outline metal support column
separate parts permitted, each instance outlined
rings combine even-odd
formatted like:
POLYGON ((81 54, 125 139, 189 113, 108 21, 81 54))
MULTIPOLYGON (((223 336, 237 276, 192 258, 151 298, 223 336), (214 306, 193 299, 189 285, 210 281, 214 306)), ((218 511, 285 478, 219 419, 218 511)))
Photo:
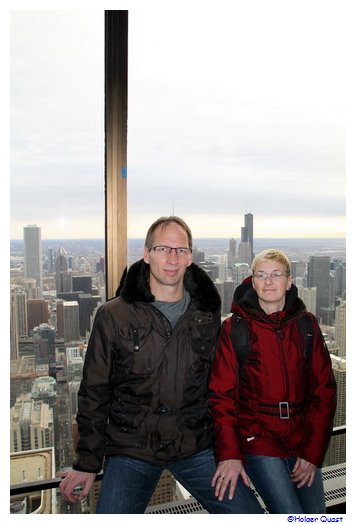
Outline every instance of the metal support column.
POLYGON ((115 11, 105 11, 105 152, 105 194, 106 216, 106 292, 108 300, 113 297, 127 264, 127 91, 128 51, 128 11, 119 10, 115 11))

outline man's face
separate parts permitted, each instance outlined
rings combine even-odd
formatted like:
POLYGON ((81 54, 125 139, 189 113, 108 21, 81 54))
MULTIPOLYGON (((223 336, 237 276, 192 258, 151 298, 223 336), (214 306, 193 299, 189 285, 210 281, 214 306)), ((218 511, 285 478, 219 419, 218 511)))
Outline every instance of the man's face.
MULTIPOLYGON (((183 286, 183 280, 186 269, 192 262, 192 253, 180 254, 173 250, 169 253, 162 254, 146 247, 144 249, 144 261, 150 265, 150 284, 151 290, 157 299, 163 299, 167 293, 171 294, 175 292, 181 293, 183 286)), ((175 248, 189 248, 187 233, 177 224, 173 222, 165 226, 159 226, 154 233, 153 247, 158 246, 167 246, 175 248)))

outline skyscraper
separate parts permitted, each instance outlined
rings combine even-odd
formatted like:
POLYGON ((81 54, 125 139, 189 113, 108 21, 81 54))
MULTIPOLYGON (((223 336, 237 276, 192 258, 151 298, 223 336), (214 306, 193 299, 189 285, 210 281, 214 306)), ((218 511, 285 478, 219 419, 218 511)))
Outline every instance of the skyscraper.
POLYGON ((53 411, 47 403, 31 399, 29 395, 22 395, 17 400, 15 405, 10 409, 10 448, 11 452, 17 452, 25 450, 37 449, 54 446, 54 434, 53 411))
POLYGON ((324 310, 330 307, 330 288, 331 284, 330 269, 330 256, 310 256, 308 264, 308 276, 307 274, 308 287, 316 287, 316 315, 319 320, 324 310))
POLYGON ((236 240, 237 239, 231 238, 229 242, 228 261, 228 267, 231 268, 236 261, 236 249, 237 245, 236 240))
POLYGON ((42 259, 41 228, 36 225, 30 225, 24 228, 24 251, 25 273, 25 278, 32 278, 36 280, 37 294, 37 298, 42 298, 43 284, 42 259))
POLYGON ((299 287, 298 285, 298 292, 299 298, 303 301, 305 305, 307 310, 315 315, 316 313, 316 289, 315 287, 311 288, 303 287, 304 286, 299 287))
POLYGON ((19 337, 27 336, 28 332, 27 307, 27 296, 25 291, 21 288, 14 288, 11 292, 11 301, 15 306, 16 316, 17 332, 19 337))
POLYGON ((339 305, 336 308, 335 313, 336 311, 335 318, 335 337, 338 349, 338 356, 345 358, 346 356, 346 301, 341 301, 339 305))
POLYGON ((252 258, 254 257, 253 234, 253 214, 249 213, 248 213, 244 215, 244 226, 245 230, 246 240, 250 245, 251 246, 251 250, 252 258))
POLYGON ((49 311, 48 302, 43 299, 31 299, 27 301, 27 321, 28 331, 31 332, 36 326, 40 326, 42 324, 47 324, 49 320, 49 311))
POLYGON ((63 323, 64 341, 66 342, 75 341, 79 340, 80 336, 79 331, 79 306, 77 301, 64 301, 63 306, 63 323))
POLYGON ((71 275, 68 270, 68 256, 66 251, 62 246, 56 255, 55 262, 55 275, 57 295, 62 292, 71 292, 71 275))
POLYGON ((16 310, 16 305, 12 300, 10 303, 10 359, 15 360, 18 358, 19 354, 18 331, 17 325, 16 310))
POLYGON ((86 276, 82 275, 78 276, 79 275, 75 275, 73 276, 72 277, 72 291, 74 292, 81 291, 85 293, 90 294, 92 293, 92 276, 86 276))
MULTIPOLYGON (((331 356, 333 371, 337 385, 337 406, 333 426, 336 427, 342 426, 346 424, 346 359, 331 354, 331 356)), ((344 434, 332 436, 327 453, 324 459, 324 466, 343 463, 346 461, 346 435, 344 434)))
POLYGON ((253 215, 250 213, 244 215, 244 225, 241 229, 241 240, 238 247, 238 261, 246 263, 250 266, 254 256, 253 245, 253 215))
POLYGON ((34 351, 36 366, 44 364, 48 366, 49 372, 49 376, 56 378, 56 363, 55 340, 55 329, 47 324, 42 324, 34 328, 34 351))

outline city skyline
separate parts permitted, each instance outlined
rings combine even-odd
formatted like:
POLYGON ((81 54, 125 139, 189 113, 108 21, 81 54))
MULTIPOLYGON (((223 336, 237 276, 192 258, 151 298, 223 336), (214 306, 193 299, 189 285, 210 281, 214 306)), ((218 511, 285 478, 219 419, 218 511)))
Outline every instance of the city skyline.
MULTIPOLYGON (((223 0, 218 11, 210 3, 187 5, 188 10, 159 2, 135 5, 129 12, 128 208, 128 237, 144 237, 148 225, 161 215, 177 214, 187 221, 196 237, 234 237, 242 215, 249 211, 255 215, 255 237, 266 237, 345 237, 345 104, 343 93, 346 76, 345 38, 343 32, 344 9, 301 2, 297 11, 282 1, 267 5, 258 2, 257 17, 255 6, 223 0)), ((30 223, 41 224, 44 238, 88 238, 104 236, 103 29, 103 11, 54 11, 38 10, 13 12, 11 31, 12 156, 11 161, 11 238, 22 238, 22 228, 30 223)), ((118 1, 115 8, 128 8, 118 1)))
MULTIPOLYGON (((20 242, 13 242, 11 251, 14 255, 11 276, 11 338, 12 344, 10 405, 11 451, 16 453, 17 458, 44 446, 54 446, 54 458, 57 471, 70 465, 73 459, 77 432, 75 418, 77 409, 76 398, 82 374, 87 344, 95 313, 105 299, 98 294, 99 287, 104 285, 104 264, 100 264, 104 241, 70 241, 66 247, 58 246, 58 250, 42 239, 44 282, 43 299, 36 299, 38 289, 33 278, 25 278, 26 251, 19 251, 20 242), (27 433, 30 419, 31 428, 39 434, 38 440, 30 439, 27 433), (65 291, 63 283, 69 284, 65 291)), ((291 252, 298 254, 301 247, 307 252, 323 255, 319 257, 324 267, 324 258, 328 259, 330 273, 320 285, 322 290, 330 285, 335 303, 335 322, 328 313, 321 324, 331 355, 338 385, 338 410, 334 426, 346 425, 345 397, 346 385, 346 347, 345 338, 346 316, 346 282, 343 275, 346 265, 345 242, 339 240, 299 242, 288 238, 283 244, 290 246, 291 252), (325 257, 326 250, 331 256, 325 257)), ((235 286, 248 275, 248 263, 238 263, 239 257, 236 252, 237 242, 229 243, 229 239, 213 239, 201 243, 202 250, 193 250, 194 261, 207 271, 214 280, 222 299, 222 318, 228 314, 235 286), (233 259, 229 259, 228 248, 233 259)), ((308 311, 314 312, 319 287, 306 288, 309 264, 295 261, 292 270, 299 290, 305 292, 310 307, 308 311)), ((345 434, 334 437, 322 469, 345 467, 345 434)), ((87 507, 70 508, 61 497, 57 498, 57 513, 77 513, 95 512, 95 491, 87 507)), ((244 235, 242 240, 245 244, 248 238, 258 250, 263 242, 254 238, 250 215, 242 226, 244 235)), ((27 239, 37 251, 40 231, 26 232, 27 239)), ((130 242, 132 254, 142 244, 141 240, 130 242)), ((344 491, 344 476, 337 480, 337 488, 344 491)), ((21 482, 12 466, 12 483, 21 482)), ((318 263, 317 257, 310 256, 310 262, 318 263)), ((33 480, 26 472, 26 481, 33 480)), ((23 463, 22 474, 27 468, 23 463)), ((41 263, 36 256, 37 266, 41 263)))

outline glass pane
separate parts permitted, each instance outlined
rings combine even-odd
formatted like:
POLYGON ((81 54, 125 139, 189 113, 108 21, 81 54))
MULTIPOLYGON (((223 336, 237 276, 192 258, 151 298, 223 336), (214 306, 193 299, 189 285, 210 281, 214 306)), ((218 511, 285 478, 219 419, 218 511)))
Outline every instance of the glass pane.
MULTIPOLYGON (((344 88, 347 68, 341 13, 331 9, 323 10, 323 22, 321 26, 319 9, 292 11, 284 4, 259 3, 258 10, 248 2, 211 9, 192 2, 187 9, 172 9, 171 5, 162 5, 157 9, 149 3, 130 13, 129 26, 128 234, 129 238, 129 264, 142 257, 144 237, 148 227, 158 216, 175 214, 186 220, 192 229, 194 242, 194 261, 206 270, 216 283, 222 299, 223 316, 229 316, 234 290, 249 274, 253 255, 263 249, 273 247, 284 250, 293 262, 293 278, 308 309, 318 316, 331 354, 339 395, 335 426, 346 424, 345 413, 346 352, 345 343, 346 323, 345 170, 345 117, 344 88)), ((325 467, 345 462, 345 436, 334 437, 325 461, 325 467)))
MULTIPOLYGON (((11 392, 10 397, 11 419, 11 484, 54 477, 59 470, 72 465, 76 435, 76 400, 89 333, 96 310, 105 299, 104 222, 104 11, 34 11, 12 11, 11 16, 11 315, 11 392)), ((72 512, 67 504, 50 491, 12 498, 11 512, 39 513, 72 512)))

